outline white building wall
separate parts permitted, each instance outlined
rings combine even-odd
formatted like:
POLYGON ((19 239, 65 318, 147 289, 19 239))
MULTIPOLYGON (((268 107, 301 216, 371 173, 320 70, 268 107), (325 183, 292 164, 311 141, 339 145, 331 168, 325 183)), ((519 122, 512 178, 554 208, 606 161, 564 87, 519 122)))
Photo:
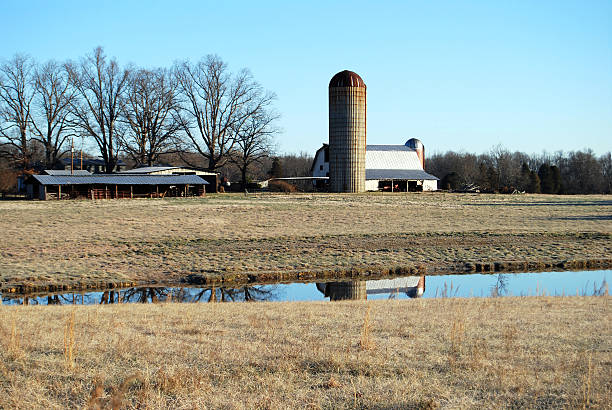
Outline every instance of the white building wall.
POLYGON ((437 189, 437 180, 424 180, 423 183, 423 191, 436 191, 437 189))
POLYGON ((379 180, 366 180, 365 185, 366 192, 367 191, 376 191, 378 190, 379 180))
POLYGON ((324 177, 329 176, 329 162, 325 162, 324 150, 320 150, 317 154, 316 158, 314 160, 314 165, 312 173, 312 177, 324 177))

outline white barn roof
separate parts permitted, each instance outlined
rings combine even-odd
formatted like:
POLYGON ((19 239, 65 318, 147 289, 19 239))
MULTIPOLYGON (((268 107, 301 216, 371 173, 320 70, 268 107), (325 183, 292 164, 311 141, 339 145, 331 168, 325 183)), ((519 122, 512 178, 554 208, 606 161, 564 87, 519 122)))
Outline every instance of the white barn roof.
POLYGON ((408 169, 415 170, 423 170, 421 163, 416 151, 403 145, 366 145, 366 169, 383 169, 404 170, 408 169))

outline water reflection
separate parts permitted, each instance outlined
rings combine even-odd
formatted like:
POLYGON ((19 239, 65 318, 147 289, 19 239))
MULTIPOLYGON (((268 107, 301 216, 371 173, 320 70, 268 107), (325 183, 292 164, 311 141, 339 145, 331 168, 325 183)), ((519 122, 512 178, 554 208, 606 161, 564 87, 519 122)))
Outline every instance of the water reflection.
POLYGON ((317 283, 316 287, 324 296, 332 301, 345 300, 366 300, 369 295, 377 295, 386 294, 390 298, 395 298, 400 294, 404 294, 410 298, 415 298, 423 296, 425 289, 425 275, 418 277, 408 277, 366 281, 347 281, 337 282, 317 283))
POLYGON ((277 285, 269 285, 267 286, 247 286, 236 288, 225 288, 221 287, 203 288, 142 287, 138 287, 116 290, 106 290, 98 292, 73 293, 38 296, 23 296, 11 297, 7 295, 2 297, 3 303, 22 305, 62 305, 85 304, 109 304, 132 303, 151 303, 174 302, 179 303, 259 301, 275 300, 277 296, 276 291, 277 285))
POLYGON ((3 294, 0 300, 7 304, 31 304, 46 305, 141 303, 156 303, 169 302, 188 303, 270 301, 362 300, 369 299, 390 299, 419 298, 529 296, 608 295, 608 285, 607 278, 612 271, 557 272, 496 274, 467 274, 431 276, 427 277, 427 293, 425 285, 426 280, 425 276, 419 276, 362 281, 342 281, 245 286, 235 288, 219 287, 145 287, 122 289, 111 289, 89 292, 78 292, 61 294, 27 295, 3 294))

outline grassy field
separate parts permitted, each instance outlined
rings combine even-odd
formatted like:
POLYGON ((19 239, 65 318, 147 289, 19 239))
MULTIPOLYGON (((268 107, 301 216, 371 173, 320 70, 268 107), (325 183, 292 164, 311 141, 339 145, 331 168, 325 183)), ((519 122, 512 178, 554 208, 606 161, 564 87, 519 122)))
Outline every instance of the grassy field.
POLYGON ((339 270, 382 272, 399 267, 409 270, 418 267, 431 272, 483 263, 497 263, 502 267, 517 262, 519 269, 549 268, 570 260, 612 263, 612 198, 604 196, 484 195, 428 193, 351 195, 318 194, 286 195, 216 195, 195 199, 113 200, 103 201, 0 201, 0 266, 0 285, 7 291, 15 287, 43 288, 48 285, 63 285, 68 288, 126 283, 175 283, 187 277, 203 281, 212 279, 231 281, 251 279, 294 278, 300 274, 333 272, 339 270))
POLYGON ((612 408, 612 327, 610 297, 535 297, 527 298, 455 299, 319 303, 266 303, 125 305, 105 306, 0 306, 0 407, 5 408, 407 408, 612 408))

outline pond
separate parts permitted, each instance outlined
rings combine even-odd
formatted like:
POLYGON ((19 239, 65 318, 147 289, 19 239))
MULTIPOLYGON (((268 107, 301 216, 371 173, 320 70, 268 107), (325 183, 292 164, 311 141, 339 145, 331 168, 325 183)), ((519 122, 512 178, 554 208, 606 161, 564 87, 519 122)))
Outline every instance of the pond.
POLYGON ((174 302, 189 303, 221 301, 312 301, 358 299, 402 299, 420 297, 426 298, 530 296, 587 296, 608 294, 608 277, 612 274, 612 270, 600 270, 596 271, 486 274, 465 274, 430 276, 413 276, 361 281, 324 282, 320 283, 298 283, 246 286, 237 288, 183 287, 169 287, 155 286, 82 292, 60 293, 44 295, 27 296, 6 294, 2 295, 2 303, 7 305, 26 304, 90 304, 174 302))

